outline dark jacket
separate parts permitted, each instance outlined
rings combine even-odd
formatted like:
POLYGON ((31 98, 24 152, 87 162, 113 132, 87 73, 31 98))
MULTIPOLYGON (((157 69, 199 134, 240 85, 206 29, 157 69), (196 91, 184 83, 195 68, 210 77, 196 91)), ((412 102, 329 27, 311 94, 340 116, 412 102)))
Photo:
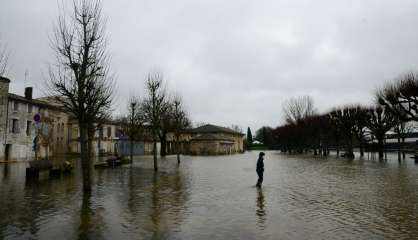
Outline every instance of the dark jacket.
POLYGON ((259 172, 264 172, 264 164, 263 160, 265 160, 261 157, 259 158, 258 158, 257 162, 256 171, 259 172))

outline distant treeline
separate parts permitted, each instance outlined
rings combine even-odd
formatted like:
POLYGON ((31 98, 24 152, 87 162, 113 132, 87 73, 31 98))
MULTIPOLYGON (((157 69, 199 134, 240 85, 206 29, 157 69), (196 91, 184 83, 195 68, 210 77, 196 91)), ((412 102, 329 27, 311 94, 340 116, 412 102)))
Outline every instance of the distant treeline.
POLYGON ((334 107, 331 111, 321 114, 316 112, 311 96, 305 96, 289 99, 283 105, 283 111, 285 116, 286 124, 274 128, 264 127, 256 132, 262 131, 262 142, 271 148, 280 150, 289 153, 295 153, 312 152, 316 155, 328 155, 331 149, 336 150, 338 156, 343 149, 345 157, 354 158, 353 147, 358 146, 360 150, 360 155, 364 156, 365 145, 372 146, 379 154, 379 158, 383 158, 385 137, 389 131, 395 132, 398 139, 398 149, 400 153, 406 135, 414 130, 418 115, 418 73, 408 73, 377 90, 375 94, 375 104, 371 106, 365 106, 358 104, 347 105, 340 107, 334 107))

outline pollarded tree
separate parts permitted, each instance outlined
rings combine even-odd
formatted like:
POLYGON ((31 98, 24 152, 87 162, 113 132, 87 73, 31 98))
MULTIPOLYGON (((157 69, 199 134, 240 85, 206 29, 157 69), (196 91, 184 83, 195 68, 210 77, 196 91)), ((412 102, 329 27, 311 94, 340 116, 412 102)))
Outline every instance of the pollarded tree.
POLYGON ((328 131, 330 130, 328 124, 328 115, 315 115, 308 117, 303 120, 304 124, 304 128, 302 137, 303 137, 309 148, 313 149, 315 155, 327 155, 328 149, 328 131))
POLYGON ((385 106, 388 110, 392 111, 394 115, 404 121, 418 121, 418 73, 409 73, 400 77, 395 83, 389 84, 381 90, 377 92, 376 97, 379 104, 385 106))
POLYGON ((130 143, 130 157, 131 165, 133 162, 133 158, 134 142, 140 139, 142 135, 143 125, 143 123, 140 108, 140 102, 139 98, 131 97, 128 102, 129 113, 122 123, 123 124, 124 132, 128 135, 130 143))
POLYGON ((399 159, 400 161, 400 159, 401 152, 404 160, 406 157, 405 151, 402 151, 403 146, 404 147, 407 134, 414 132, 417 128, 416 123, 411 121, 407 122, 403 121, 397 118, 397 123, 395 127, 393 129, 396 134, 397 134, 398 144, 398 149, 399 159))
POLYGON ((367 126, 370 130, 374 137, 377 139, 378 143, 379 158, 381 159, 383 158, 384 142, 385 136, 387 132, 397 125, 397 120, 393 113, 387 109, 381 106, 375 106, 377 107, 370 108, 368 112, 368 122, 367 126))
POLYGON ((191 123, 184 108, 182 99, 181 97, 177 95, 178 96, 174 97, 172 105, 173 105, 173 121, 174 125, 173 125, 175 144, 175 149, 177 157, 177 161, 179 165, 180 163, 180 149, 181 151, 180 142, 180 136, 183 130, 191 126, 191 123))
POLYGON ((163 77, 161 73, 149 73, 147 79, 146 84, 147 94, 146 98, 142 101, 141 106, 141 111, 143 114, 144 122, 150 126, 152 135, 153 143, 154 170, 157 171, 158 169, 157 154, 157 143, 161 128, 162 117, 165 113, 167 109, 167 103, 165 90, 163 88, 163 77))
POLYGON ((360 152, 360 156, 363 157, 364 155, 364 150, 365 134, 367 125, 368 117, 367 112, 368 114, 368 109, 362 106, 358 105, 357 106, 353 106, 354 110, 354 135, 359 143, 360 152))
POLYGON ((158 133, 158 137, 160 141, 161 146, 160 151, 160 156, 164 157, 165 156, 167 155, 167 139, 168 133, 174 131, 174 104, 168 99, 166 99, 163 103, 162 105, 160 117, 160 125, 158 133))
POLYGON ((338 136, 342 137, 345 143, 345 156, 349 158, 354 158, 353 147, 353 138, 355 134, 355 117, 356 109, 351 106, 347 106, 340 108, 336 109, 329 113, 330 120, 332 121, 336 131, 338 131, 338 136))
POLYGON ((57 60, 55 64, 50 67, 50 80, 48 84, 52 94, 56 96, 56 100, 61 103, 64 109, 74 115, 77 119, 79 126, 81 158, 82 166, 83 188, 84 192, 91 192, 91 164, 92 142, 95 130, 104 119, 108 118, 108 111, 112 103, 113 87, 113 80, 109 71, 109 57, 107 53, 105 30, 105 26, 101 12, 102 7, 101 2, 97 0, 93 1, 81 0, 79 1, 74 1, 71 13, 64 12, 59 16, 52 42, 53 50, 55 51, 57 60))

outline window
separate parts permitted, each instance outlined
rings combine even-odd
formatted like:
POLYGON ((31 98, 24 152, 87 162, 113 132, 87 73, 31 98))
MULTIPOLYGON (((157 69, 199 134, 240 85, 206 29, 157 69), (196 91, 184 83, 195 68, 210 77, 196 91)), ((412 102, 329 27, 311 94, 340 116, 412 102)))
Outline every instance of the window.
POLYGON ((103 131, 104 132, 103 128, 101 128, 103 127, 99 128, 99 136, 97 136, 101 139, 102 139, 104 135, 103 131))
POLYGON ((18 119, 12 119, 11 130, 12 133, 18 133, 19 131, 19 123, 18 119))
POLYGON ((13 101, 13 109, 14 111, 18 111, 19 109, 19 103, 17 101, 13 101))
POLYGON ((111 136, 111 127, 108 127, 107 131, 107 135, 109 139, 111 136))
POLYGON ((31 128, 32 122, 31 121, 27 121, 26 128, 26 134, 28 137, 31 133, 31 128))
POLYGON ((32 113, 33 109, 33 105, 32 104, 28 104, 28 113, 32 113))

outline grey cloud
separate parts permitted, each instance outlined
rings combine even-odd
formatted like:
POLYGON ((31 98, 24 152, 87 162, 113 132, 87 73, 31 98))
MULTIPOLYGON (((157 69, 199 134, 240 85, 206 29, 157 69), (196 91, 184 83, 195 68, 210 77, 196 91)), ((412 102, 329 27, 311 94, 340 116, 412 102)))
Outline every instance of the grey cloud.
MULTIPOLYGON (((105 0, 104 11, 108 18, 109 49, 112 55, 112 66, 117 75, 118 92, 116 112, 124 112, 127 97, 131 94, 143 94, 144 80, 148 71, 155 69, 164 71, 170 89, 182 94, 193 120, 197 122, 204 121, 224 125, 238 124, 245 128, 249 126, 257 128, 263 125, 277 126, 281 120, 281 104, 287 98, 298 95, 311 94, 321 112, 328 110, 333 106, 357 102, 369 105, 373 100, 373 91, 387 81, 406 71, 417 69, 418 49, 418 33, 414 30, 418 17, 418 2, 413 0, 391 1, 334 1, 330 0, 314 1, 303 0, 229 1, 214 0, 210 1, 182 0, 175 1, 149 0, 138 1, 130 0, 121 1, 105 0)), ((0 9, 0 33, 12 51, 10 76, 13 80, 12 91, 21 93, 24 85, 23 79, 26 68, 30 73, 29 84, 42 86, 42 72, 46 72, 46 63, 53 61, 48 39, 58 12, 57 2, 53 0, 44 1, 4 0, 0 9)))

